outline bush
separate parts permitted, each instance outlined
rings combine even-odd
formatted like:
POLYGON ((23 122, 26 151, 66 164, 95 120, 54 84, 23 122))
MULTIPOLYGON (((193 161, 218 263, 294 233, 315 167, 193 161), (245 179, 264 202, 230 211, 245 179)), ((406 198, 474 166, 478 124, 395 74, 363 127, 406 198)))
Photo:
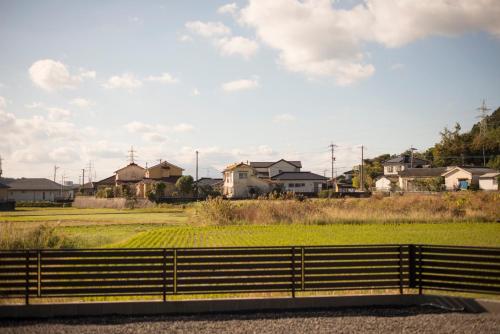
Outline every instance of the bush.
POLYGON ((63 203, 44 201, 19 201, 21 202, 16 202, 16 207, 71 207, 71 203, 63 203))
POLYGON ((30 249, 53 248, 78 248, 78 242, 74 239, 70 239, 63 234, 57 231, 57 227, 44 224, 33 228, 23 230, 16 228, 11 224, 5 224, 0 225, 0 249, 30 249))
POLYGON ((235 206, 230 200, 225 200, 221 197, 214 198, 209 198, 201 203, 201 208, 197 212, 198 217, 209 222, 220 224, 227 224, 235 221, 236 216, 235 213, 235 206))

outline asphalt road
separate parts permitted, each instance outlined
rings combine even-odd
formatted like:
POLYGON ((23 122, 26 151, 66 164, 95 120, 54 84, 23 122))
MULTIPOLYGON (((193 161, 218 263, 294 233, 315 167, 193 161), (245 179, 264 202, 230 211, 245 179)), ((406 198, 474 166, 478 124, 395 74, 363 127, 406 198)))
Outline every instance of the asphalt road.
POLYGON ((0 333, 47 333, 51 334, 62 333, 132 333, 136 334, 163 333, 194 333, 198 334, 209 333, 305 333, 309 334, 324 333, 476 333, 500 333, 500 315, 488 314, 453 313, 430 307, 414 307, 410 308, 369 308, 323 311, 233 314, 179 316, 123 317, 75 318, 42 320, 0 321, 0 333))

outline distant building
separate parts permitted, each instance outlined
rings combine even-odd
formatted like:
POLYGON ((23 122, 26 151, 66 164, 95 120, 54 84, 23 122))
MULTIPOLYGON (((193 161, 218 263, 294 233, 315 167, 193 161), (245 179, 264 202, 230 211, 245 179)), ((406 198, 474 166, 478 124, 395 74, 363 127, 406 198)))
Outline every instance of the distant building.
POLYGON ((264 179, 258 176, 258 172, 255 168, 248 164, 242 163, 237 163, 228 166, 223 172, 224 180, 223 191, 223 195, 229 198, 249 198, 268 193, 272 188, 272 184, 269 179, 264 179))
POLYGON ((457 166, 445 171, 442 175, 445 179, 446 190, 452 190, 467 189, 472 186, 477 186, 479 189, 479 181, 480 177, 486 174, 493 173, 497 173, 498 171, 489 168, 479 167, 465 167, 457 166))
POLYGON ((399 172, 403 171, 408 168, 419 168, 430 167, 429 161, 413 157, 413 159, 408 155, 404 155, 398 157, 392 158, 383 162, 382 164, 384 168, 384 175, 395 175, 397 176, 399 172))
POLYGON ((278 174, 271 177, 271 180, 278 184, 282 185, 285 191, 308 195, 312 195, 316 194, 324 188, 326 188, 326 183, 328 178, 314 173, 308 172, 282 172, 278 174))
POLYGON ((437 168, 407 168, 399 173, 399 188, 404 191, 422 191, 419 186, 418 181, 423 180, 429 180, 435 178, 440 178, 443 173, 448 170, 448 167, 439 167, 437 168))
POLYGON ((479 188, 486 191, 498 191, 499 189, 499 185, 498 181, 500 176, 500 172, 490 172, 492 173, 487 173, 480 176, 479 179, 479 188))
POLYGON ((283 172, 300 172, 302 165, 300 161, 290 161, 282 159, 275 162, 250 162, 249 165, 257 171, 257 176, 263 178, 271 178, 283 172))
POLYGON ((8 188, 8 199, 18 201, 47 201, 66 200, 70 200, 74 198, 74 191, 72 187, 67 187, 45 178, 22 178, 18 179, 15 179, 7 184, 8 188))
POLYGON ((0 201, 4 201, 8 199, 8 190, 10 187, 3 183, 0 183, 0 201))

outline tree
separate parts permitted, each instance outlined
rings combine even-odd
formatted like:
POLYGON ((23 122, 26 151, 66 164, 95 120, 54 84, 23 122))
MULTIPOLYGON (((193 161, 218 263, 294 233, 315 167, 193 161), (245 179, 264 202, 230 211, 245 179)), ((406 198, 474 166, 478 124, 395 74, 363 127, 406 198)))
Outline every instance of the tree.
POLYGON ((194 181, 192 176, 188 175, 179 178, 176 183, 176 188, 180 194, 185 195, 190 195, 193 193, 194 187, 194 181))

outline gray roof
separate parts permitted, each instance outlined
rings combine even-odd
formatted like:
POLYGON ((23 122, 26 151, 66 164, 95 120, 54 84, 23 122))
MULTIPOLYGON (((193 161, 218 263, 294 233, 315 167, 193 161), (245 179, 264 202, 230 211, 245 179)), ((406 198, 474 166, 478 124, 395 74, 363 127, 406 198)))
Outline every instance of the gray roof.
MULTIPOLYGON (((405 156, 401 156, 389 159, 383 162, 383 165, 387 165, 396 164, 396 165, 403 164, 410 164, 411 162, 411 157, 406 155, 405 156)), ((413 157, 413 164, 416 165, 425 165, 429 164, 429 161, 413 157)))
POLYGON ((291 161, 283 159, 280 160, 271 162, 250 162, 249 165, 255 168, 267 168, 277 163, 277 162, 284 161, 289 163, 293 165, 298 168, 302 168, 302 166, 301 161, 291 161))
POLYGON ((223 181, 223 179, 221 178, 212 178, 202 177, 204 178, 200 178, 197 183, 200 186, 212 186, 219 183, 223 181))
MULTIPOLYGON (((17 179, 9 183, 8 186, 13 190, 61 190, 61 185, 51 180, 44 178, 20 178, 22 179, 17 179)), ((67 190, 72 188, 64 186, 63 189, 67 190)))
POLYGON ((273 180, 316 180, 325 181, 329 179, 325 177, 320 175, 309 172, 283 172, 279 174, 272 177, 270 178, 273 180))
POLYGON ((0 189, 2 189, 11 188, 5 184, 1 183, 0 184, 0 189))
POLYGON ((480 176, 488 173, 492 173, 497 172, 495 169, 480 167, 474 168, 476 167, 459 167, 467 171, 473 175, 480 175, 480 176))
POLYGON ((442 175, 447 169, 446 167, 440 167, 436 168, 407 168, 402 171, 401 171, 397 174, 402 177, 438 177, 442 175))

